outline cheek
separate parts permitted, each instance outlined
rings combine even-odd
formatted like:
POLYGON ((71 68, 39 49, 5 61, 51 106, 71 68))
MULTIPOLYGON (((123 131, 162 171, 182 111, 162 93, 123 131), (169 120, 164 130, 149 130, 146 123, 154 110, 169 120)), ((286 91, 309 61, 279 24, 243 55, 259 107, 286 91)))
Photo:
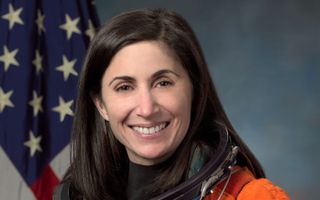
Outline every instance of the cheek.
POLYGON ((114 135, 120 143, 124 144, 125 138, 124 140, 123 133, 124 127, 121 125, 123 125, 123 121, 127 118, 128 112, 126 108, 125 104, 117 103, 111 103, 113 104, 108 104, 106 105, 109 118, 109 121, 111 129, 114 135))
POLYGON ((169 95, 165 97, 167 98, 163 98, 163 104, 166 109, 181 120, 185 121, 189 121, 190 116, 191 112, 191 95, 187 93, 177 92, 173 95, 169 95))
POLYGON ((109 118, 110 123, 115 123, 124 120, 130 111, 130 101, 128 101, 128 98, 120 98, 117 96, 112 94, 112 91, 105 91, 103 98, 105 105, 106 110, 109 118))
POLYGON ((127 116, 129 112, 128 105, 129 104, 122 103, 118 101, 113 101, 118 103, 111 103, 106 105, 107 112, 109 117, 109 121, 112 123, 117 123, 115 122, 123 121, 127 116))
POLYGON ((176 110, 188 116, 190 115, 191 110, 192 98, 191 89, 182 89, 182 90, 176 93, 175 101, 171 101, 175 103, 175 107, 178 109, 176 110))

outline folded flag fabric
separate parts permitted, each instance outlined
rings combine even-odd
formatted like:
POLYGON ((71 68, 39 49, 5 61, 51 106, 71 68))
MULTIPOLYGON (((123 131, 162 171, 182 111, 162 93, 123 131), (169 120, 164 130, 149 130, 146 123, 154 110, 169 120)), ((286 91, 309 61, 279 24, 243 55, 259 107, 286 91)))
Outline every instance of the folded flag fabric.
POLYGON ((0 145, 0 199, 51 199, 52 192, 61 179, 69 163, 69 150, 70 134, 73 117, 77 83, 81 66, 88 46, 95 33, 95 27, 99 27, 99 22, 93 1, 81 0, 54 1, 49 0, 0 0, 0 145))

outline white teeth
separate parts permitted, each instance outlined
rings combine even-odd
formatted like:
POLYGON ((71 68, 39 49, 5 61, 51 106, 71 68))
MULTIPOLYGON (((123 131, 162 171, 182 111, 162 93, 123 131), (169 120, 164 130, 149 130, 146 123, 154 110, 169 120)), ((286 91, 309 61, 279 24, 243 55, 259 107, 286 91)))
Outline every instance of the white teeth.
POLYGON ((142 127, 134 126, 133 129, 138 132, 143 134, 150 135, 156 133, 160 131, 166 127, 166 123, 163 123, 154 127, 146 128, 147 127, 142 127))
POLYGON ((155 132, 155 128, 153 127, 149 129, 150 131, 148 132, 153 133, 155 132))

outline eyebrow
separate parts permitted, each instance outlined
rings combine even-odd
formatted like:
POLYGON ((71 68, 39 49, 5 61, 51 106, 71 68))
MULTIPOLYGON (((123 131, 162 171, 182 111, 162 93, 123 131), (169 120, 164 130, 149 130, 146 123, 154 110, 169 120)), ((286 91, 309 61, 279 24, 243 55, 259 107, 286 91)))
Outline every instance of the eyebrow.
POLYGON ((176 75, 174 76, 180 77, 180 75, 175 72, 171 70, 165 69, 161 70, 160 70, 154 73, 152 76, 153 80, 155 77, 161 76, 161 75, 170 73, 176 75))
MULTIPOLYGON (((167 73, 173 74, 178 77, 180 77, 180 75, 175 72, 171 70, 165 69, 161 70, 160 70, 154 73, 151 78, 154 79, 156 77, 160 76, 164 74, 169 74, 167 73)), ((118 76, 116 77, 115 77, 110 81, 108 85, 110 86, 114 81, 119 80, 121 80, 133 82, 136 80, 133 77, 129 76, 118 76)))
POLYGON ((133 77, 127 76, 118 76, 114 78, 109 82, 108 86, 109 85, 110 86, 113 82, 117 80, 121 80, 133 82, 135 79, 133 77))

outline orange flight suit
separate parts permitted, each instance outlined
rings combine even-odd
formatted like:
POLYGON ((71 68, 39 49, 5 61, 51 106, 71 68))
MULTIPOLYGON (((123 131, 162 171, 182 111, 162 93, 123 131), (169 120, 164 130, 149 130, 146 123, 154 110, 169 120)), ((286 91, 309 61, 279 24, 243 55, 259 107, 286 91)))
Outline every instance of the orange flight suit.
MULTIPOLYGON (((268 180, 264 178, 256 179, 250 171, 246 168, 236 167, 233 171, 229 181, 223 194, 220 200, 290 200, 289 196, 279 187, 274 185, 268 180)), ((226 179, 216 186, 210 193, 205 196, 205 200, 217 200, 221 194, 221 190, 225 187, 226 179)))

